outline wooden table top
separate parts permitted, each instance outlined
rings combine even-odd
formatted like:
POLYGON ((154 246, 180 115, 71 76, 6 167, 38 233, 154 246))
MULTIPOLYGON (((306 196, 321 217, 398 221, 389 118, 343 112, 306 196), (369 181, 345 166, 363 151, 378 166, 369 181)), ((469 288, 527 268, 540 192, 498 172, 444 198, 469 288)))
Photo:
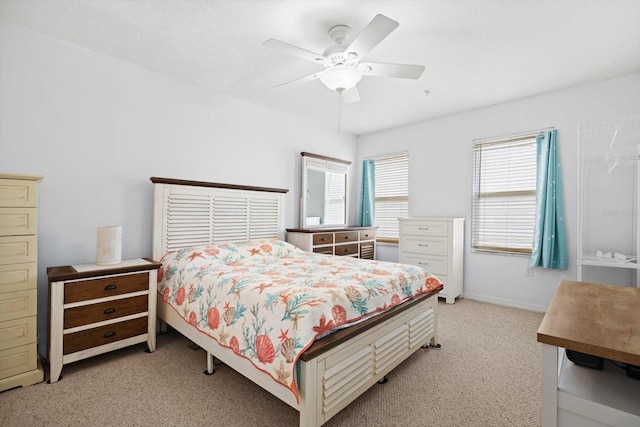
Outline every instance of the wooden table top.
POLYGON ((537 341, 543 343, 634 365, 640 365, 640 288, 579 282, 562 280, 537 332, 537 341))

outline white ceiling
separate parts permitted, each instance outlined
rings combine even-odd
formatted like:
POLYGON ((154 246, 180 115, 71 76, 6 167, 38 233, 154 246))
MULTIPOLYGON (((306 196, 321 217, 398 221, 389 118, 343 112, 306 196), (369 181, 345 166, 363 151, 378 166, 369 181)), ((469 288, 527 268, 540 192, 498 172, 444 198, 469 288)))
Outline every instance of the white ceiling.
POLYGON ((640 71, 640 1, 487 1, 284 1, 94 0, 88 1, 0 0, 0 19, 145 67, 181 80, 208 87, 267 107, 310 119, 353 134, 361 134, 490 105, 545 92, 640 71), (419 80, 365 77, 358 85, 361 100, 357 103, 340 106, 339 96, 317 81, 276 88, 272 86, 321 70, 321 66, 260 45, 271 37, 321 54, 332 43, 326 31, 336 24, 349 25, 357 35, 378 12, 398 21, 401 25, 365 57, 367 62, 388 62, 426 65, 425 71, 419 80))

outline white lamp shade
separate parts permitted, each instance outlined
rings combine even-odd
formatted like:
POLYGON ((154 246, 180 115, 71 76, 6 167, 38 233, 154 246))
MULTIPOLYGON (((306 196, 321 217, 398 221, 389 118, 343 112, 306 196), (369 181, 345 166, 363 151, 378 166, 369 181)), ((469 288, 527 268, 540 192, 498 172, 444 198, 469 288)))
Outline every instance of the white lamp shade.
POLYGON ((104 227, 98 227, 97 232, 96 265, 108 265, 119 264, 121 261, 122 237, 122 226, 106 226, 104 227))

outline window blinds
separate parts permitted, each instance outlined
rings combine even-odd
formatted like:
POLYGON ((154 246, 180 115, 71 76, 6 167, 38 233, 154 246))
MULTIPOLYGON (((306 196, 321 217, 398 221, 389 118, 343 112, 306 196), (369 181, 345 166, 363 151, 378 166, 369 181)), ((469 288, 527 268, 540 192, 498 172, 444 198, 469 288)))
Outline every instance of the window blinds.
POLYGON ((473 198, 472 249, 482 251, 531 254, 535 224, 537 155, 536 148, 536 133, 503 140, 475 142, 473 146, 474 169, 473 198))
POLYGON ((377 235, 379 240, 397 241, 399 234, 399 226, 398 217, 408 217, 408 179, 409 155, 407 151, 373 158, 375 165, 375 225, 378 226, 377 235))

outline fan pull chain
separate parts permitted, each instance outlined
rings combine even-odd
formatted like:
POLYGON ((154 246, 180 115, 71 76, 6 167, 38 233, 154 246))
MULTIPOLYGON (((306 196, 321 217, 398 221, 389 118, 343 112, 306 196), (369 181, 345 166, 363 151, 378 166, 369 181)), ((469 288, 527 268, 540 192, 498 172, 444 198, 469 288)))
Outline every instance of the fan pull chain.
POLYGON ((342 134, 341 133, 342 112, 343 96, 343 92, 339 92, 339 106, 338 113, 339 111, 338 120, 338 135, 342 134))

